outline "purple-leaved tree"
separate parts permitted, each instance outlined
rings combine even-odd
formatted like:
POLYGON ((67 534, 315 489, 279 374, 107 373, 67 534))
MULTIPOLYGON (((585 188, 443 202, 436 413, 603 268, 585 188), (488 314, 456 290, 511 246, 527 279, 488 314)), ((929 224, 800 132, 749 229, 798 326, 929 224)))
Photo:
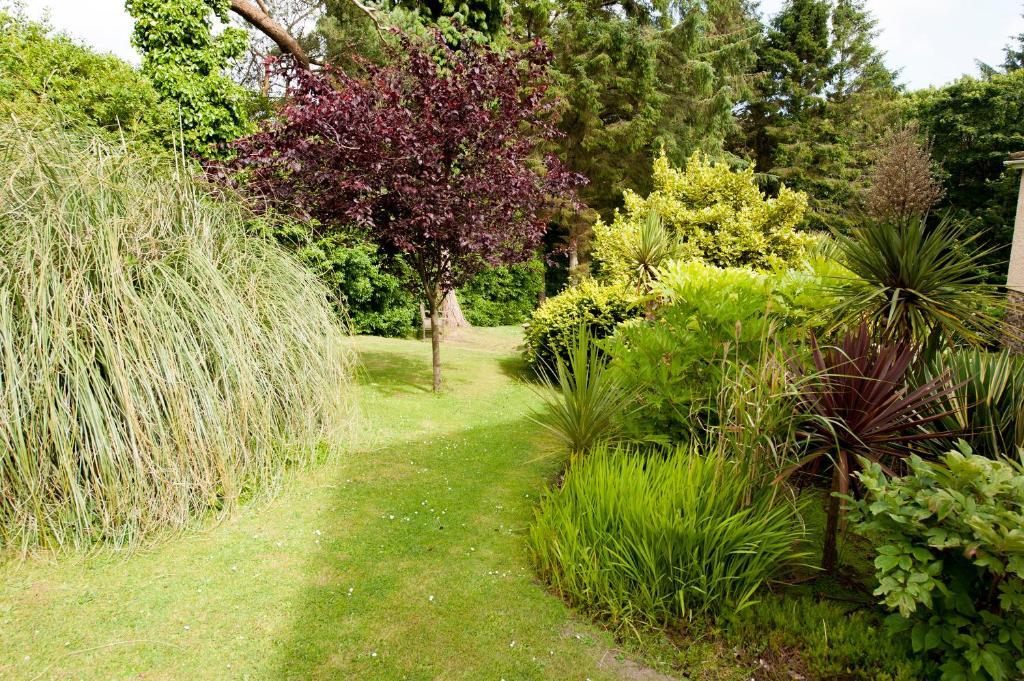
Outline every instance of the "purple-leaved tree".
POLYGON ((485 266, 522 262, 533 255, 546 229, 545 214, 554 202, 575 201, 575 189, 585 179, 565 170, 554 156, 541 154, 546 142, 556 136, 546 74, 549 55, 540 43, 520 52, 499 52, 484 46, 466 46, 455 52, 438 37, 425 45, 403 36, 403 57, 388 66, 365 65, 367 76, 356 78, 330 67, 315 73, 301 70, 291 74, 291 89, 284 104, 258 133, 234 142, 235 158, 217 169, 246 193, 281 209, 317 220, 326 229, 343 229, 357 223, 375 241, 404 254, 418 276, 432 319, 433 390, 441 387, 439 309, 446 294, 485 266))

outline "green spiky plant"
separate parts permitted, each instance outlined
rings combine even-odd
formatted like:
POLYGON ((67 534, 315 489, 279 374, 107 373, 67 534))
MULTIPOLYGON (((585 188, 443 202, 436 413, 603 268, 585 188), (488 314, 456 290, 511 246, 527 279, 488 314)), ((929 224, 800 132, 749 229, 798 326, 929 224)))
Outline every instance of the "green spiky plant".
POLYGON ((665 227, 659 213, 652 209, 648 214, 635 239, 627 242, 623 256, 629 269, 631 283, 635 285, 640 292, 645 293, 649 292, 652 284, 658 277, 658 271, 681 253, 681 244, 665 227))
POLYGON ((863 226, 846 235, 837 235, 841 261, 855 276, 838 281, 833 291, 838 301, 834 310, 835 328, 849 328, 865 319, 879 338, 904 343, 916 343, 926 348, 929 355, 941 347, 962 344, 982 346, 998 338, 1001 331, 998 316, 993 313, 1005 304, 1004 296, 993 286, 986 283, 982 262, 991 252, 976 246, 976 236, 968 236, 963 226, 945 218, 932 228, 925 219, 863 226))
MULTIPOLYGON (((936 427, 968 441, 974 453, 991 458, 1009 457, 1015 459, 1024 443, 1024 358, 1007 351, 995 352, 966 348, 951 351, 938 356, 920 372, 918 383, 924 383, 946 373, 956 388, 935 406, 945 416, 936 423, 936 427)), ((952 442, 936 442, 937 454, 950 450, 952 442)))
POLYGON ((352 362, 344 331, 332 313, 325 289, 297 262, 272 243, 246 235, 246 214, 229 200, 214 201, 182 163, 50 128, 0 124, 0 546, 24 551, 43 546, 70 548, 102 543, 126 547, 157 528, 182 528, 198 517, 229 508, 240 499, 268 488, 287 464, 311 461, 337 440, 350 418, 347 394, 352 362))
POLYGON ((532 417, 548 434, 559 447, 568 450, 572 456, 583 455, 602 442, 614 442, 621 434, 621 419, 631 411, 633 394, 618 383, 608 368, 608 359, 601 351, 585 326, 580 326, 570 344, 568 362, 556 355, 554 366, 538 372, 545 389, 539 392, 546 406, 532 417))

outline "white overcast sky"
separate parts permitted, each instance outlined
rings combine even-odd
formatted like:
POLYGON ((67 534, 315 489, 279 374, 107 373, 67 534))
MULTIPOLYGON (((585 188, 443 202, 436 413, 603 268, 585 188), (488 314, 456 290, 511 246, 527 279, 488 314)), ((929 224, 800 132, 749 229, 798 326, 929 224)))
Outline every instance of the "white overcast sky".
MULTIPOLYGON (((1024 0, 867 0, 867 5, 879 21, 881 32, 877 42, 886 53, 889 67, 901 69, 901 80, 912 88, 944 84, 966 73, 976 74, 975 58, 997 65, 1003 61, 1002 49, 1012 37, 1024 31, 1024 0)), ((138 64, 138 56, 130 45, 131 20, 124 10, 124 0, 22 0, 29 16, 37 18, 48 12, 50 21, 56 28, 101 51, 111 52, 138 64)), ((777 12, 785 0, 761 0, 762 11, 769 16, 777 12)), ((10 0, 0 0, 1 6, 10 0)))

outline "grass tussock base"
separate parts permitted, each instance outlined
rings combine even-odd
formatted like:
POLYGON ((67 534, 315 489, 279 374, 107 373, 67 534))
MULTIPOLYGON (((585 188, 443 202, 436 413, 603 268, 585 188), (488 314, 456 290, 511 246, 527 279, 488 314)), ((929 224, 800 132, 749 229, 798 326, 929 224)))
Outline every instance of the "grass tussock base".
POLYGON ((351 361, 344 330, 333 317, 326 290, 298 263, 274 245, 246 234, 246 213, 232 203, 213 201, 191 174, 166 159, 53 130, 26 131, 9 124, 0 126, 0 549, 77 548, 101 542, 125 547, 153 529, 182 527, 198 516, 223 509, 274 482, 285 465, 309 461, 338 439, 349 420, 351 361))

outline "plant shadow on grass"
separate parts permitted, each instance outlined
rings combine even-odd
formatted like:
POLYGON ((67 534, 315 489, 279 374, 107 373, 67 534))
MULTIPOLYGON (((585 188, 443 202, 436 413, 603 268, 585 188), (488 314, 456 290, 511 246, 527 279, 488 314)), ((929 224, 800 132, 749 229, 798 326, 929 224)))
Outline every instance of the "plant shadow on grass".
POLYGON ((500 370, 504 375, 514 380, 523 382, 529 384, 541 385, 542 384, 539 380, 535 371, 520 354, 514 356, 502 357, 497 363, 500 370))
POLYGON ((538 600, 551 598, 531 582, 503 580, 490 576, 512 565, 527 572, 522 535, 528 523, 539 476, 554 473, 518 454, 531 451, 534 428, 523 418, 452 432, 436 432, 427 440, 412 438, 372 452, 358 452, 358 471, 339 488, 317 520, 324 533, 321 546, 309 557, 304 570, 306 577, 290 631, 278 652, 274 678, 434 678, 452 673, 483 672, 506 659, 488 659, 488 655, 509 655, 504 621, 531 622, 537 618, 538 600))
POLYGON ((393 396, 401 394, 414 395, 432 392, 432 371, 429 354, 420 359, 386 350, 363 350, 359 351, 360 368, 357 374, 359 382, 386 396, 393 396))

